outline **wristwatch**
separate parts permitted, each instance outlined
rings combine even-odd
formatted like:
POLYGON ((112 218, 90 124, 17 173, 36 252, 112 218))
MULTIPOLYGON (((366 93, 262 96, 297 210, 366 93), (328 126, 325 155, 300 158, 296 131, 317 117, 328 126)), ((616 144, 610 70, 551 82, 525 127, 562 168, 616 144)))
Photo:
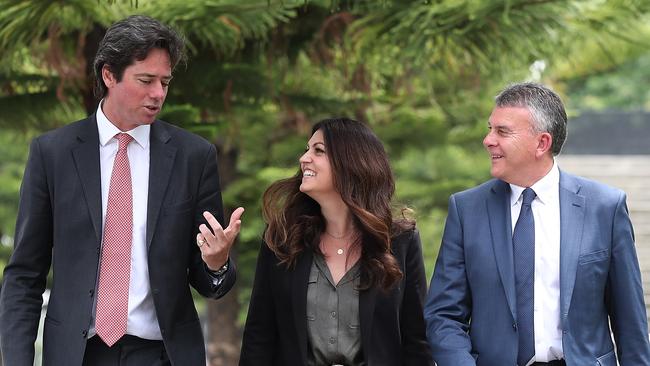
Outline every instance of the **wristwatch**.
POLYGON ((225 264, 222 267, 215 271, 212 271, 214 276, 220 276, 222 275, 228 270, 229 266, 229 260, 227 260, 225 264))

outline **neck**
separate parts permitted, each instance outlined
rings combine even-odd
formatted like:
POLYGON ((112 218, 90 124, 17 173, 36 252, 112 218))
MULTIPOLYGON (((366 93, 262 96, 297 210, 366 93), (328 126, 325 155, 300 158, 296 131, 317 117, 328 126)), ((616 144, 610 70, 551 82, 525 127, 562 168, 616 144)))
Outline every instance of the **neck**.
POLYGON ((339 195, 337 199, 327 200, 325 204, 321 204, 321 211, 326 223, 325 231, 332 236, 336 238, 347 236, 354 230, 354 225, 352 215, 350 210, 340 197, 339 195))
POLYGON ((530 187, 547 175, 551 170, 554 164, 554 159, 552 156, 549 158, 545 158, 535 170, 534 174, 532 174, 528 180, 522 184, 516 184, 525 187, 530 187))

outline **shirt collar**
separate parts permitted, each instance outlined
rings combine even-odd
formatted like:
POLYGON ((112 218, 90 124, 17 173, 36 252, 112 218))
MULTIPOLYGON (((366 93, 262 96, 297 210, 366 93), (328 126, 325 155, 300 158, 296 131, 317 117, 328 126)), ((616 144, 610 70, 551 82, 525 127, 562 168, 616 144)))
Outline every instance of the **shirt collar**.
MULTIPOLYGON (((536 198, 540 200, 544 204, 548 203, 552 199, 558 195, 559 189, 559 177, 560 179, 559 169, 555 160, 550 171, 546 175, 536 182, 530 187, 534 190, 537 196, 536 198)), ((511 207, 518 203, 525 187, 518 186, 510 183, 511 193, 510 197, 511 203, 511 207)))
MULTIPOLYGON (((97 109, 96 117, 98 128, 100 146, 104 146, 110 142, 115 136, 117 134, 121 132, 105 115, 102 110, 103 100, 101 100, 97 109)), ((133 137, 136 142, 144 149, 148 148, 149 142, 150 130, 151 126, 148 124, 141 125, 131 130, 125 132, 133 137)))

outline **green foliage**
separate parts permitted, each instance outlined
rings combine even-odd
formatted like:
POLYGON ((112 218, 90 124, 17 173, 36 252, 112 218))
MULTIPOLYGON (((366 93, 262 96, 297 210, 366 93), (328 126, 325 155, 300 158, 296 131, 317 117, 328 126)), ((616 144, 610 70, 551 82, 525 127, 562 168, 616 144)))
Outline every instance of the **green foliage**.
MULTIPOLYGON (((481 144, 494 95, 507 83, 531 77, 530 64, 540 59, 548 68, 542 72, 545 81, 554 81, 561 91, 565 86, 587 105, 597 106, 647 106, 647 57, 626 62, 648 52, 642 36, 649 12, 650 2, 638 0, 541 1, 537 0, 484 1, 466 0, 440 1, 364 1, 176 0, 36 1, 0 0, 0 128, 20 131, 45 130, 81 118, 87 108, 89 78, 85 66, 92 61, 81 46, 96 41, 108 24, 129 14, 146 13, 178 28, 187 37, 191 57, 186 67, 177 68, 161 118, 190 129, 218 146, 225 207, 245 206, 246 211, 236 251, 243 321, 264 225, 261 215, 261 196, 272 181, 293 175, 314 122, 325 117, 346 115, 368 122, 386 144, 396 179, 395 212, 404 205, 414 209, 423 244, 428 277, 431 273, 440 242, 449 194, 489 179, 488 161, 481 144), (606 71, 612 68, 623 71, 615 77, 585 79, 591 69, 606 71), (609 51, 614 57, 602 56, 609 51)), ((0 182, 4 191, 0 191, 0 224, 4 233, 16 206, 16 167, 23 164, 18 155, 13 163, 3 157, 10 153, 1 151, 0 182)), ((18 144, 26 150, 26 140, 18 144)))
MULTIPOLYGON (((14 230, 18 206, 19 192, 21 182, 28 151, 28 143, 31 137, 31 134, 8 131, 0 131, 0 155, 2 158, 0 165, 0 269, 1 271, 8 261, 12 251, 14 230)), ((2 276, 0 271, 0 281, 2 276)))
POLYGON ((598 110, 609 109, 634 110, 650 110, 650 72, 650 51, 636 58, 626 62, 613 69, 596 74, 589 77, 574 78, 568 82, 569 98, 571 105, 576 108, 598 110))

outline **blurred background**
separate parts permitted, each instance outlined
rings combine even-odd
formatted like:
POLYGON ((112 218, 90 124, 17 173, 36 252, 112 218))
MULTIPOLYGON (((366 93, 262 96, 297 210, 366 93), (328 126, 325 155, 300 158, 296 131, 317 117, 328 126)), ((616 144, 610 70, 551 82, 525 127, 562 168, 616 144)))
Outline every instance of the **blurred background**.
POLYGON ((368 122, 386 144, 397 181, 396 210, 406 206, 414 210, 423 243, 428 277, 432 272, 444 223, 448 195, 489 179, 489 162, 481 144, 495 95, 508 83, 526 80, 545 82, 561 94, 569 112, 569 138, 559 161, 561 168, 615 185, 627 191, 644 279, 650 280, 650 195, 645 188, 650 181, 650 2, 646 0, 587 0, 575 1, 531 0, 394 0, 350 1, 196 0, 0 0, 0 271, 11 255, 20 185, 30 139, 39 134, 94 113, 97 106, 92 94, 92 62, 99 42, 109 24, 130 14, 147 14, 175 27, 188 39, 188 65, 178 67, 160 118, 198 133, 217 146, 226 216, 238 205, 246 207, 243 228, 233 253, 238 265, 238 284, 225 298, 215 302, 196 298, 206 334, 208 365, 236 365, 258 251, 264 226, 259 208, 262 192, 272 181, 295 174, 313 122, 329 116, 347 116, 368 122))

